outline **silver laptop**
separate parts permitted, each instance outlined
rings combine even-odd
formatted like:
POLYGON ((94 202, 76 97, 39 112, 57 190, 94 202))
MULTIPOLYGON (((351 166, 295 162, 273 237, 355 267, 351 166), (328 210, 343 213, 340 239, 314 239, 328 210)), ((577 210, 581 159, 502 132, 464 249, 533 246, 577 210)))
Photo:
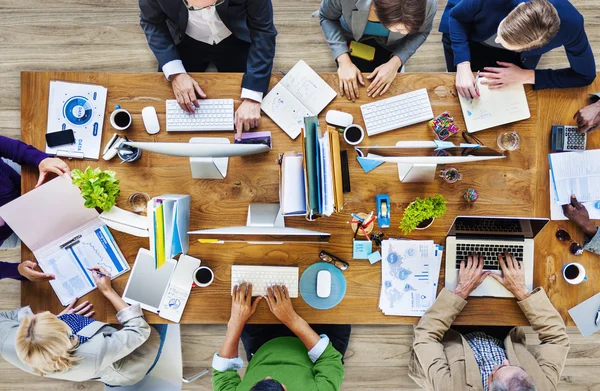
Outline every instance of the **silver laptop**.
MULTIPOLYGON (((534 245, 534 238, 544 227, 548 223, 548 219, 506 217, 460 216, 455 219, 446 239, 445 287, 451 290, 457 287, 458 271, 462 260, 467 261, 467 257, 474 252, 484 257, 484 271, 489 270, 501 276, 501 270, 497 255, 507 250, 519 260, 525 268, 525 283, 528 289, 533 289, 534 245)), ((472 296, 515 297, 508 290, 493 278, 487 277, 480 286, 471 293, 472 296)))

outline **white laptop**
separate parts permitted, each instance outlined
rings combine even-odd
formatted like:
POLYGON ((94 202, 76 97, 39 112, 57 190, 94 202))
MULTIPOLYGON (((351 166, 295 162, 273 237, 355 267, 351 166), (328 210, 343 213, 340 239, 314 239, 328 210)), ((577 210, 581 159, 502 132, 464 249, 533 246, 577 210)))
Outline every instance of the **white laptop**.
MULTIPOLYGON (((477 253, 484 257, 484 270, 490 270, 498 275, 502 275, 497 255, 507 250, 519 260, 525 268, 525 283, 528 289, 533 290, 534 247, 534 238, 544 227, 548 223, 548 219, 505 217, 471 216, 460 216, 455 219, 446 239, 445 287, 451 290, 456 288, 458 281, 458 269, 462 260, 467 261, 468 254, 477 253)), ((483 282, 470 296, 514 297, 508 290, 493 278, 487 277, 483 282)))

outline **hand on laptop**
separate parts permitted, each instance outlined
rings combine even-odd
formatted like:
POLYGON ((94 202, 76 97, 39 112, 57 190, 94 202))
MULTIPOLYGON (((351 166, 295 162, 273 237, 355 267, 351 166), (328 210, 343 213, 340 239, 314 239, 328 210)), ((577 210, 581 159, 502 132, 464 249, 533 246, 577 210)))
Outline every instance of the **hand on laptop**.
POLYGON ((484 258, 474 253, 473 255, 468 257, 467 262, 461 261, 458 277, 458 284, 454 292, 458 296, 465 300, 484 280, 491 272, 489 271, 483 272, 484 258))
POLYGON ((495 279, 503 285, 507 289, 520 301, 524 300, 532 294, 527 288, 525 284, 525 269, 521 263, 513 256, 507 252, 503 254, 498 254, 498 258, 502 271, 502 277, 495 274, 491 274, 491 277, 495 279))
POLYGON ((577 200, 575 195, 572 195, 570 204, 563 205, 563 211, 566 217, 584 231, 585 235, 592 237, 596 235, 598 228, 589 218, 589 214, 587 210, 584 205, 577 200))

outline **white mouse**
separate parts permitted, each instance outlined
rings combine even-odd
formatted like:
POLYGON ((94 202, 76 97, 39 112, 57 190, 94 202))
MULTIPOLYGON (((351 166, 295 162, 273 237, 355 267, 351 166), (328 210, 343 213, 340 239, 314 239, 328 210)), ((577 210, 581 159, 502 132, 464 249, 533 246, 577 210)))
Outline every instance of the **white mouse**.
POLYGON ((142 117, 145 128, 148 133, 152 135, 158 133, 160 130, 160 126, 155 108, 152 106, 147 106, 142 111, 142 117))
POLYGON ((316 292, 318 297, 322 298, 326 298, 330 296, 331 292, 331 273, 327 270, 320 270, 317 275, 317 287, 316 292))
POLYGON ((340 127, 345 128, 353 123, 353 117, 351 114, 340 111, 334 110, 329 110, 326 115, 326 122, 331 125, 340 127))

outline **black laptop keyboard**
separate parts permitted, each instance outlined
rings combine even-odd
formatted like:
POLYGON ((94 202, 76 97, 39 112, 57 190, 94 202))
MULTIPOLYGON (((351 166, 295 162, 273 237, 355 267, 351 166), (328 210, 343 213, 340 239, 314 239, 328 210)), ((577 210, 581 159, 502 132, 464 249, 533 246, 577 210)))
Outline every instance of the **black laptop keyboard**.
POLYGON ((516 219, 500 219, 478 218, 470 218, 468 219, 458 219, 456 223, 456 230, 459 231, 492 232, 507 232, 518 233, 522 231, 520 221, 516 219))
POLYGON ((472 255, 473 253, 478 254, 484 258, 484 270, 501 270, 498 259, 498 254, 503 254, 506 250, 515 257, 518 261, 523 261, 523 245, 504 245, 484 244, 456 243, 457 250, 456 253, 456 266, 458 270, 460 267, 460 262, 464 260, 466 262, 468 256, 472 255))

